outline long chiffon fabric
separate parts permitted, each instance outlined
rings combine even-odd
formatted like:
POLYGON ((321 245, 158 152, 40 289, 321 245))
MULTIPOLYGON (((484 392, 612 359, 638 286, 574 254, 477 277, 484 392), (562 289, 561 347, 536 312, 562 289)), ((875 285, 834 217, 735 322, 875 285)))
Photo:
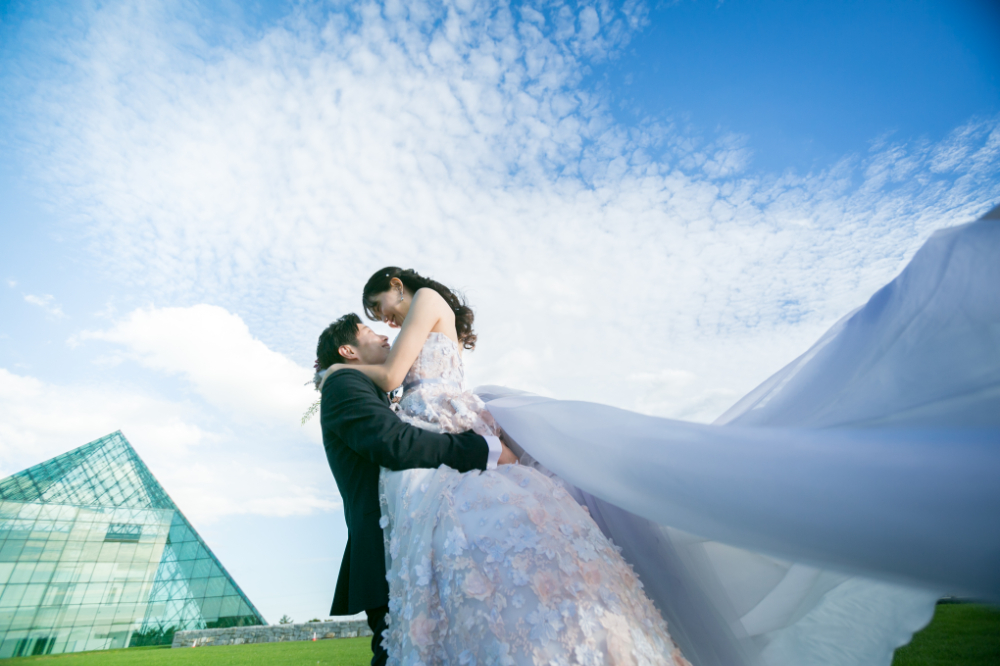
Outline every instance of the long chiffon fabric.
POLYGON ((591 403, 554 400, 490 385, 477 390, 496 420, 525 452, 522 460, 559 477, 621 549, 668 622, 672 636, 695 666, 890 665, 894 651, 930 620, 936 599, 947 593, 1000 602, 1000 206, 976 222, 935 232, 897 278, 831 328, 811 349, 751 392, 710 426, 657 418, 591 403))

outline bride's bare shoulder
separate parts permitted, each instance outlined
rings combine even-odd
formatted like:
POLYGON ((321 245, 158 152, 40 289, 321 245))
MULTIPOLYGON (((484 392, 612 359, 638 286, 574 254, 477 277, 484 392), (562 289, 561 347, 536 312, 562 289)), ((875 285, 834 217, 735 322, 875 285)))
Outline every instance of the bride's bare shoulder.
POLYGON ((425 316, 436 319, 436 323, 432 327, 431 332, 443 333, 458 345, 458 336, 455 326, 455 312, 442 295, 434 289, 425 287, 417 290, 414 294, 411 308, 421 313, 421 317, 425 316))
POLYGON ((435 290, 428 287, 418 289, 414 294, 413 299, 413 307, 419 307, 431 309, 437 309, 449 312, 452 312, 451 308, 443 297, 435 290))

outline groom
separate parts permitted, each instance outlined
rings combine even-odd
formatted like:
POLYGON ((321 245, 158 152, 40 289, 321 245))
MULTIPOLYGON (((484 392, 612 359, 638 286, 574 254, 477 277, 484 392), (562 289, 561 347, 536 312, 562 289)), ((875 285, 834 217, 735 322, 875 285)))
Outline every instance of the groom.
MULTIPOLYGON (((387 654, 381 643, 381 634, 387 627, 388 595, 378 492, 379 467, 397 470, 416 468, 435 468, 443 464, 462 472, 477 469, 482 470, 517 461, 513 452, 496 437, 483 437, 471 431, 455 434, 437 434, 402 422, 391 409, 387 395, 362 372, 341 370, 332 374, 322 386, 321 421, 325 451, 343 501, 348 537, 330 615, 347 615, 365 611, 372 631, 373 666, 386 664, 387 654)), ((390 347, 387 337, 376 334, 353 313, 343 316, 324 330, 319 339, 317 353, 319 368, 339 363, 354 365, 385 363, 390 347)))

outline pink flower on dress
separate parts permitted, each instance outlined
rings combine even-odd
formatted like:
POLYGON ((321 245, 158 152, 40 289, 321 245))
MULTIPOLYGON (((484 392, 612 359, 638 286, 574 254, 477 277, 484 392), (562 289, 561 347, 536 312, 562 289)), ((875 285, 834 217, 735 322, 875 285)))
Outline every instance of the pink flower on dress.
POLYGON ((527 514, 529 518, 535 525, 540 526, 544 525, 547 520, 547 513, 543 507, 536 505, 527 509, 527 514))
POLYGON ((606 640, 609 661, 612 666, 637 666, 633 653, 633 642, 627 621, 619 615, 606 612, 601 618, 601 623, 605 628, 607 633, 606 640))
POLYGON ((542 569, 536 572, 532 577, 532 589, 542 604, 548 606, 550 598, 559 593, 560 585, 559 579, 555 573, 549 570, 542 569))
POLYGON ((580 566, 584 581, 590 588, 596 588, 600 586, 602 578, 599 566, 595 563, 585 563, 580 566))
POLYGON ((434 643, 434 638, 433 634, 437 624, 436 620, 430 619, 423 613, 421 613, 410 622, 409 633, 412 643, 420 648, 426 648, 430 646, 434 643))
POLYGON ((493 593, 494 587, 490 581, 477 569, 473 569, 465 576, 462 587, 464 593, 468 596, 484 601, 493 593))

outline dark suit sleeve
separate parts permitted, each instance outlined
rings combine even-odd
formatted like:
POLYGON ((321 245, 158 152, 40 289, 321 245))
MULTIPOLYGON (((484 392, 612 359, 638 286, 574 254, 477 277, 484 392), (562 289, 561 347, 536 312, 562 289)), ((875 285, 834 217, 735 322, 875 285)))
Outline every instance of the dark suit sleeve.
POLYGON ((418 428, 401 421, 380 396, 380 389, 362 373, 350 370, 339 370, 327 380, 322 390, 321 420, 324 431, 329 429, 349 447, 363 457, 381 466, 394 470, 417 468, 435 468, 443 464, 462 472, 486 468, 489 449, 485 439, 472 431, 456 434, 440 434, 418 428))

